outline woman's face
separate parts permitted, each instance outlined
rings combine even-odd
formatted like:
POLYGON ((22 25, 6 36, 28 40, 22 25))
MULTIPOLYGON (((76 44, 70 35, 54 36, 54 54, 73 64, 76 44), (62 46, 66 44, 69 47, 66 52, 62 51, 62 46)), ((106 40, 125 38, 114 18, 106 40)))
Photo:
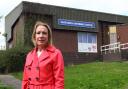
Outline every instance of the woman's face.
POLYGON ((48 30, 45 26, 39 25, 36 29, 35 39, 37 47, 44 47, 48 42, 48 30))

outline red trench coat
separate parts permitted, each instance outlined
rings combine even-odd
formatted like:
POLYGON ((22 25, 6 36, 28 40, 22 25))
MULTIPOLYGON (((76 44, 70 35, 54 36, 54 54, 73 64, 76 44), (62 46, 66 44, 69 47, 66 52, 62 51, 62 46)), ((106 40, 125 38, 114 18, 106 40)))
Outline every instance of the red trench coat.
POLYGON ((64 64, 62 55, 60 51, 53 46, 48 46, 45 51, 45 52, 42 53, 39 57, 39 58, 37 57, 36 48, 35 48, 30 52, 28 54, 26 58, 26 61, 24 69, 22 84, 22 89, 64 89, 64 64))

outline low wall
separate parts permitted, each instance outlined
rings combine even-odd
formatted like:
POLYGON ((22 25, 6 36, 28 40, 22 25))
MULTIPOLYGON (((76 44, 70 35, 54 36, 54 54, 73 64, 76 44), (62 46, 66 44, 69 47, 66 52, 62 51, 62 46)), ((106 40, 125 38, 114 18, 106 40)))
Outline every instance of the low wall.
POLYGON ((64 53, 63 54, 65 65, 71 65, 76 64, 80 64, 89 62, 98 61, 100 60, 100 56, 98 54, 94 53, 66 53, 68 52, 64 53))

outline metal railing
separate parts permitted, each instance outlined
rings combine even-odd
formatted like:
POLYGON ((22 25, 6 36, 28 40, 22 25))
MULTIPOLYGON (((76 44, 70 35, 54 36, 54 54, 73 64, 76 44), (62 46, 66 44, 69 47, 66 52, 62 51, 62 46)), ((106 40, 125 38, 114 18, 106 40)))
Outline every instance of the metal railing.
POLYGON ((120 44, 120 46, 121 50, 125 50, 128 49, 128 43, 122 43, 124 44, 120 44))
POLYGON ((119 53, 121 50, 125 50, 128 49, 128 43, 124 43, 122 44, 119 42, 115 43, 114 43, 106 45, 100 47, 101 53, 106 53, 104 54, 109 53, 113 53, 114 51, 114 53, 118 51, 119 53))
POLYGON ((109 53, 115 52, 114 53, 117 51, 120 52, 120 42, 116 42, 118 43, 114 43, 106 45, 100 47, 101 53, 106 53, 104 54, 109 53))

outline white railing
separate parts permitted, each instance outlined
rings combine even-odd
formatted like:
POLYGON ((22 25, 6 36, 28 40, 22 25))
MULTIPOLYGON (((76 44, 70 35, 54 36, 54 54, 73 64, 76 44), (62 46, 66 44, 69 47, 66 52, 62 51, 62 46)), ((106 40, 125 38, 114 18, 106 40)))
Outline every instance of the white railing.
POLYGON ((128 49, 128 43, 122 43, 124 44, 120 44, 122 50, 128 49))
POLYGON ((102 46, 101 46, 100 50, 101 48, 101 53, 106 53, 104 54, 109 53, 110 53, 118 51, 120 52, 120 42, 116 42, 118 43, 114 43, 102 46))
POLYGON ((101 48, 101 53, 106 53, 104 54, 109 53, 115 52, 114 53, 118 51, 119 53, 121 50, 125 50, 128 49, 128 43, 119 44, 121 43, 119 42, 115 43, 114 43, 102 46, 101 46, 100 50, 101 48))

